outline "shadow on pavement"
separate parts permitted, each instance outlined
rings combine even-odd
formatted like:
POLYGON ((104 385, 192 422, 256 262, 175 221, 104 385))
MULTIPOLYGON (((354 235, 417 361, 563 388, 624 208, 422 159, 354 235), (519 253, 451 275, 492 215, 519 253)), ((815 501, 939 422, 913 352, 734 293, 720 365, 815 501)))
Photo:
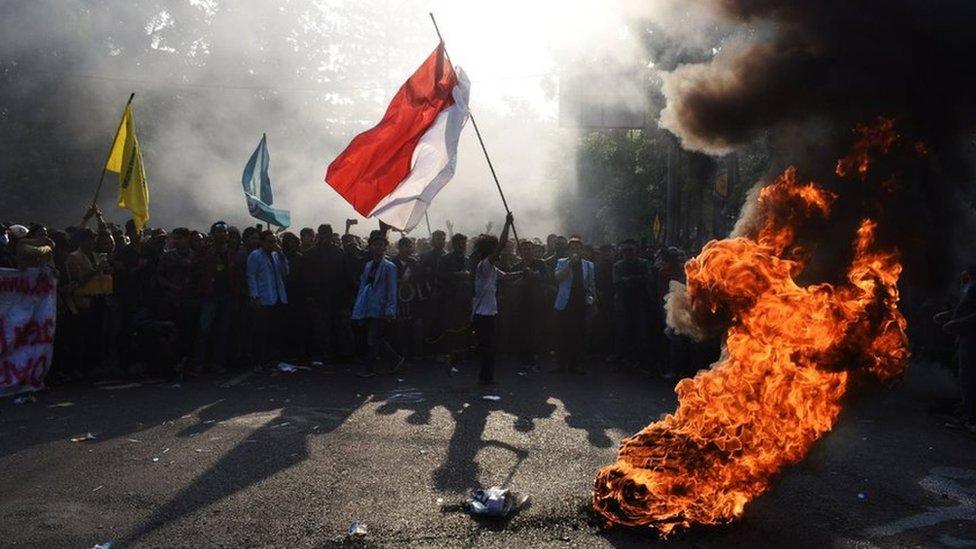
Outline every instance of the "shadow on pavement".
MULTIPOLYGON (((432 483, 435 489, 465 494, 482 487, 479 478, 478 453, 487 448, 496 448, 508 451, 517 458, 508 475, 492 484, 508 486, 523 461, 529 457, 530 451, 499 440, 484 438, 488 416, 497 410, 514 416, 513 429, 523 433, 534 431, 536 420, 550 418, 559 407, 550 399, 559 400, 567 413, 565 421, 569 427, 586 431, 588 442, 594 447, 609 448, 618 443, 607 434, 610 429, 619 429, 629 434, 638 430, 655 418, 633 417, 635 402, 615 393, 621 389, 620 378, 615 374, 593 373, 582 375, 544 372, 518 375, 517 368, 507 365, 501 366, 502 380, 495 386, 475 386, 473 368, 469 365, 454 377, 444 377, 417 388, 422 396, 412 393, 413 398, 404 398, 404 393, 393 392, 382 399, 377 414, 392 415, 402 410, 410 411, 405 421, 414 425, 429 424, 434 409, 441 408, 450 413, 454 426, 444 461, 433 473, 432 483), (498 401, 483 400, 483 395, 503 395, 498 401)), ((646 378, 633 380, 635 386, 650 386, 652 382, 646 378)), ((668 390, 659 383, 655 388, 662 394, 668 390)))

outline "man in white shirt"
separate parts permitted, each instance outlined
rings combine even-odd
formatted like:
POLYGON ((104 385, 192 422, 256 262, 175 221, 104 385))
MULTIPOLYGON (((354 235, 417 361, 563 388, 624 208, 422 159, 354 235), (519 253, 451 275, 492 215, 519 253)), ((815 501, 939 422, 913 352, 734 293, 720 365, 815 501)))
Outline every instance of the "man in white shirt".
POLYGON ((474 279, 474 289, 472 326, 476 337, 478 352, 481 358, 481 365, 479 373, 479 384, 494 384, 494 343, 495 319, 498 313, 497 300, 497 284, 499 275, 503 274, 496 266, 499 257, 506 244, 513 219, 512 213, 508 213, 500 239, 490 235, 483 235, 477 239, 470 263, 475 266, 474 279))

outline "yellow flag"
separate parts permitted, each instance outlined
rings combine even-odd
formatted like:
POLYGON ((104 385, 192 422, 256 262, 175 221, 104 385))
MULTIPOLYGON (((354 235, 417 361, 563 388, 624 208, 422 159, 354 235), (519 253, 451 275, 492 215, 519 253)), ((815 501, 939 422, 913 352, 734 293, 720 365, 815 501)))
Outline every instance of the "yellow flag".
POLYGON ((131 104, 126 106, 110 155, 106 164, 105 169, 119 174, 118 206, 130 210, 137 229, 141 230, 149 218, 149 197, 147 181, 140 147, 136 136, 131 104))

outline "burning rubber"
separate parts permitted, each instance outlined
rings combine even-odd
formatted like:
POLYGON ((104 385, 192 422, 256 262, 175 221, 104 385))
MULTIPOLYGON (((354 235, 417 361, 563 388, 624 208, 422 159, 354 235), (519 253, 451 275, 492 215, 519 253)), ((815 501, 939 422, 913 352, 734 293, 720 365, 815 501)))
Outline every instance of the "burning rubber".
MULTIPOLYGON (((876 222, 865 214, 852 238, 852 257, 843 283, 800 286, 795 281, 807 265, 808 253, 795 241, 798 227, 812 221, 828 221, 836 195, 813 183, 798 183, 796 169, 790 168, 759 193, 754 227, 745 235, 708 243, 699 255, 686 264, 687 288, 673 288, 669 298, 669 324, 681 330, 678 316, 685 314, 692 323, 726 330, 722 358, 708 370, 677 383, 678 410, 622 441, 617 461, 597 472, 592 505, 611 525, 650 526, 663 535, 694 524, 721 524, 741 516, 746 505, 769 488, 772 479, 784 466, 801 461, 814 442, 833 427, 851 383, 863 376, 886 382, 896 379, 904 370, 908 356, 906 322, 899 311, 897 283, 902 270, 897 249, 884 249, 875 243, 876 222)), ((899 139, 890 120, 881 119, 877 126, 857 128, 860 138, 853 154, 837 163, 836 173, 850 185, 873 185, 866 177, 875 156, 887 154, 899 139)))

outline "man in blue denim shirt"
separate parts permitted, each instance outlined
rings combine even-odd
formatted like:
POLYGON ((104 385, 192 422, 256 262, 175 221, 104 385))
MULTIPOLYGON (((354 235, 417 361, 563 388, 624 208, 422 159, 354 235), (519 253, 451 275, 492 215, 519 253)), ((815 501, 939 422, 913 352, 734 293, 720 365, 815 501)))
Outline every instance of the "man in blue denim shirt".
POLYGON ((246 265, 248 290, 254 313, 253 335, 254 355, 258 365, 269 365, 278 355, 277 343, 280 339, 279 334, 283 306, 288 303, 284 280, 289 271, 288 263, 278 244, 275 234, 268 229, 260 234, 260 246, 249 254, 246 265))
POLYGON ((388 328, 395 319, 398 301, 397 284, 397 269, 394 263, 384 257, 389 242, 381 232, 371 236, 369 243, 370 258, 363 269, 351 319, 364 325, 366 329, 369 352, 365 368, 359 377, 370 377, 375 376, 373 364, 378 359, 380 354, 386 354, 393 364, 392 371, 398 371, 405 360, 393 350, 387 338, 388 328))
POLYGON ((557 314, 559 333, 557 352, 560 372, 567 370, 577 373, 583 373, 581 362, 582 356, 585 351, 585 338, 587 313, 595 302, 595 283, 593 263, 582 258, 583 244, 579 236, 572 236, 568 243, 568 257, 557 260, 554 275, 558 285, 555 307, 557 314))

